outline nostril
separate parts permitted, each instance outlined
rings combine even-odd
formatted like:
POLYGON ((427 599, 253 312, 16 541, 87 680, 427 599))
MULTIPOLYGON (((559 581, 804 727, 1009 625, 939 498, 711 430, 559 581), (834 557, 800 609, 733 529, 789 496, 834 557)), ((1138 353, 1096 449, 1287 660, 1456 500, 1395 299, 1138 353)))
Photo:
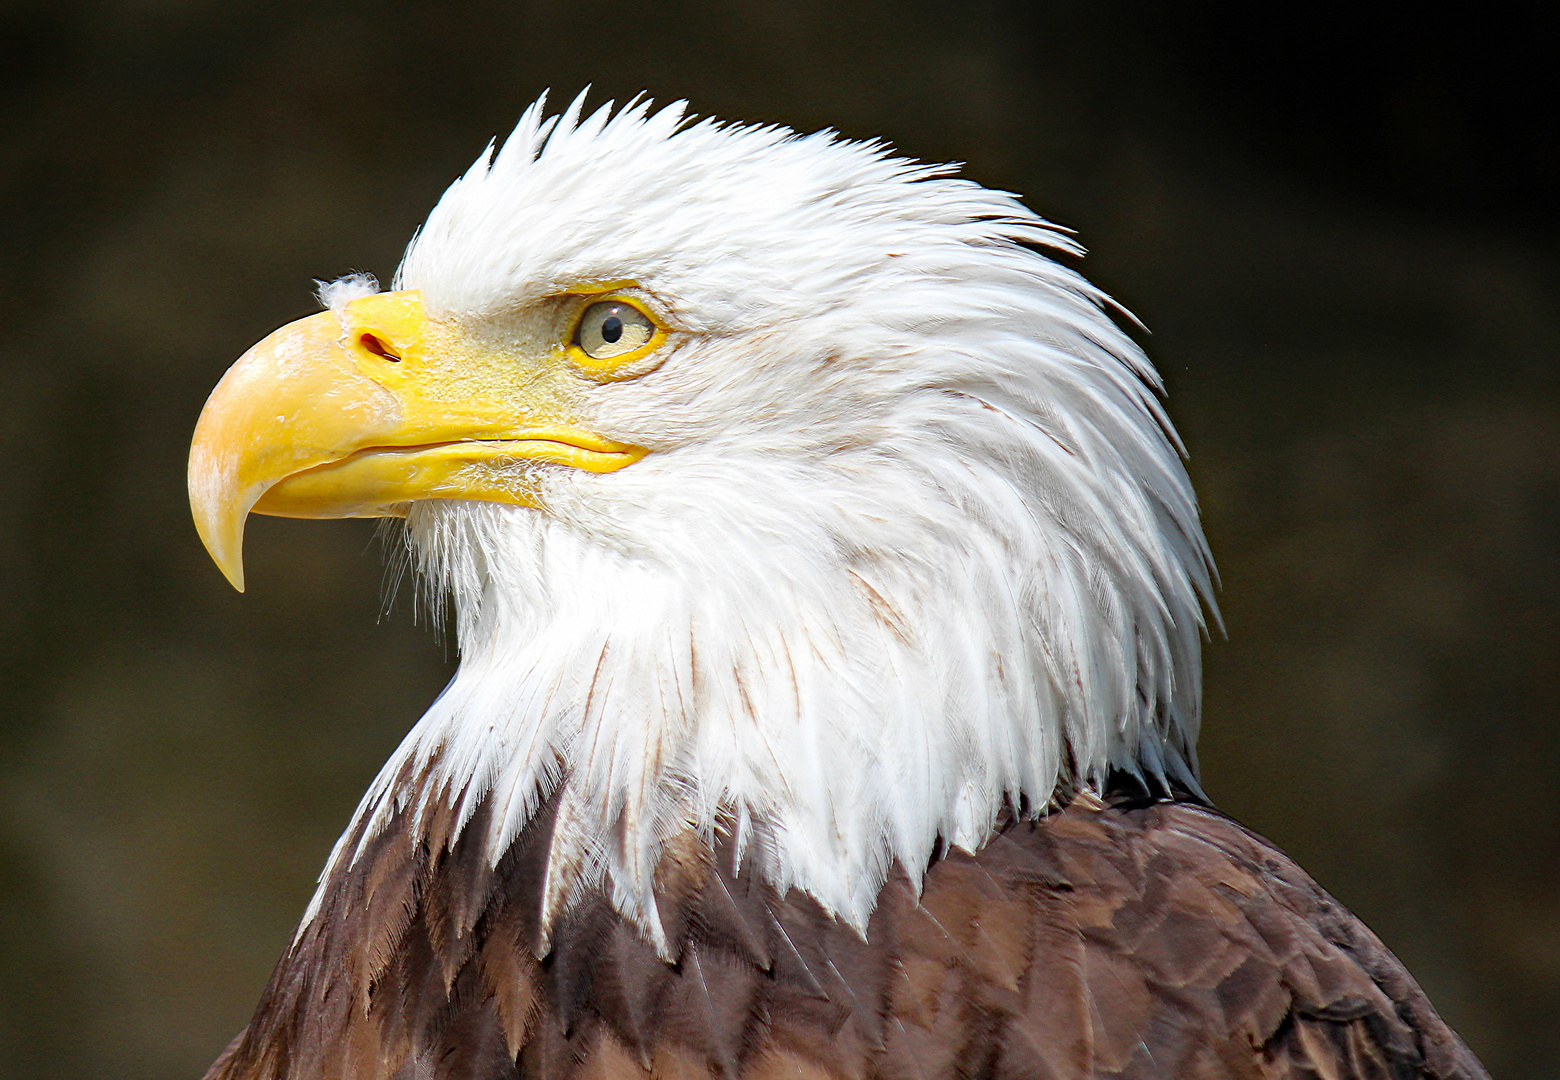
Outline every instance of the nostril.
POLYGON ((359 339, 360 345, 368 351, 388 361, 396 363, 401 362, 401 357, 392 352, 378 337, 369 333, 363 333, 359 339))

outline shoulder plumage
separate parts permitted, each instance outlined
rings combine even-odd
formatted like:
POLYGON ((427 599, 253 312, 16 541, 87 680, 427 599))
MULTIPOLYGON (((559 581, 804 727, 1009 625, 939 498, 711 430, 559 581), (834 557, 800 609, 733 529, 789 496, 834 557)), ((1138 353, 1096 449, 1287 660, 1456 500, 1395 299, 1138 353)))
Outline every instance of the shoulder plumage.
POLYGON ((1486 1075, 1383 945, 1276 848, 1202 805, 1169 801, 1111 804, 1084 795, 1037 821, 1011 822, 979 853, 950 852, 932 865, 919 898, 901 871, 884 885, 865 938, 795 890, 783 897, 731 861, 729 843, 710 851, 691 837, 663 867, 658 889, 677 961, 668 965, 602 895, 573 907, 545 945, 538 917, 550 807, 495 869, 468 843, 431 847, 392 826, 330 884, 327 907, 283 959, 255 1019, 208 1075, 208 1080, 385 1080, 412 1076, 446 1080, 821 1077, 1163 1077, 1192 1078, 1367 1076, 1478 1080, 1486 1075))

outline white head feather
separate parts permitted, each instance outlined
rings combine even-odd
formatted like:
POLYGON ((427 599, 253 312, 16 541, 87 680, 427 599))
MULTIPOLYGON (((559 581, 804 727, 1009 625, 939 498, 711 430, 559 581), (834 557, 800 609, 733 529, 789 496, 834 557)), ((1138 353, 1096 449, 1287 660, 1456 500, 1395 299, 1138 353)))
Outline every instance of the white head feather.
POLYGON ((1076 273, 1034 249, 1080 250, 1013 197, 835 135, 686 121, 681 103, 652 113, 644 103, 582 119, 578 100, 559 122, 534 104, 495 158, 492 148, 446 192, 408 251, 397 278, 439 316, 473 324, 585 282, 637 281, 680 332, 656 371, 593 389, 586 403, 596 430, 652 451, 634 466, 603 476, 557 466, 542 474, 547 511, 459 501, 415 505, 407 532, 418 566, 455 600, 461 669, 384 770, 359 811, 380 826, 396 806, 495 801, 488 852, 496 862, 543 799, 563 785, 551 859, 550 915, 584 882, 606 884, 619 908, 663 946, 651 884, 665 839, 690 827, 708 838, 723 829, 778 889, 797 887, 860 928, 895 862, 915 879, 939 842, 977 849, 1005 804, 1044 808, 1060 784, 1097 784, 1114 768, 1195 788, 1201 636, 1212 571, 1191 488, 1147 358, 1107 314, 1108 299, 1076 273), (395 777, 420 761, 438 777, 420 792, 396 790, 395 777))

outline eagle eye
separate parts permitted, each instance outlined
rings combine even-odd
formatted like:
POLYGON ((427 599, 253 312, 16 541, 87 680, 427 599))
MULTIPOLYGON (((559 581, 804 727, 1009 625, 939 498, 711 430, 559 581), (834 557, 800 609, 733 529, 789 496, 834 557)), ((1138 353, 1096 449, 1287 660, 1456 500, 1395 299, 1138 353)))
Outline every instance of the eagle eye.
POLYGON ((609 359, 639 350, 651 342, 658 329, 644 312, 627 301, 614 299, 594 303, 585 309, 576 330, 574 344, 591 359, 609 359))

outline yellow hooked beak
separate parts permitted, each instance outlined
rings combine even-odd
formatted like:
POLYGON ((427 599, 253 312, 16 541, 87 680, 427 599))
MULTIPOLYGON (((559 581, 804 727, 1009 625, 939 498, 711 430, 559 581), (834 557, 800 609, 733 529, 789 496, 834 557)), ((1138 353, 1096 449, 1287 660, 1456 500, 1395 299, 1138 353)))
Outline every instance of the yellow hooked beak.
POLYGON ((534 472, 515 463, 542 462, 605 473, 633 464, 645 450, 616 442, 582 429, 571 408, 577 385, 563 347, 526 354, 504 346, 486 347, 425 315, 416 290, 372 295, 284 326, 253 347, 227 371, 202 410, 191 447, 188 480, 194 522, 209 553, 234 587, 243 592, 242 541, 249 512, 292 517, 403 517, 408 503, 423 499, 470 499, 538 506, 534 472))

